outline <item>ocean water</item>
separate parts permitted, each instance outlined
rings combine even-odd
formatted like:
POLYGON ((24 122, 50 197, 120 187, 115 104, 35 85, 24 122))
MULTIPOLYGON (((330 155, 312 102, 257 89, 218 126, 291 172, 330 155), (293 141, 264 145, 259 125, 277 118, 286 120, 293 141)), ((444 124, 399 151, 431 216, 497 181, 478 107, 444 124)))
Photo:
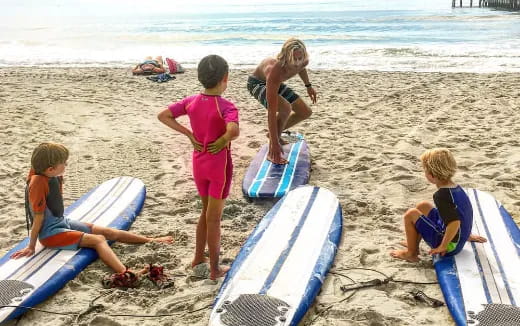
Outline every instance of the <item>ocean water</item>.
MULTIPOLYGON (((186 67, 194 67, 203 56, 214 53, 224 56, 233 68, 253 68, 263 57, 276 55, 284 41, 290 37, 298 37, 306 43, 310 56, 310 69, 331 69, 397 71, 520 72, 520 13, 481 8, 451 8, 451 0, 387 0, 353 0, 349 1, 327 0, 308 1, 298 0, 223 0, 219 1, 159 0, 147 2, 130 0, 0 0, 2 7, 0 14, 0 66, 33 65, 60 66, 129 66, 138 62, 148 55, 174 58, 186 67)), ((464 0, 464 4, 469 5, 469 0, 464 0)))

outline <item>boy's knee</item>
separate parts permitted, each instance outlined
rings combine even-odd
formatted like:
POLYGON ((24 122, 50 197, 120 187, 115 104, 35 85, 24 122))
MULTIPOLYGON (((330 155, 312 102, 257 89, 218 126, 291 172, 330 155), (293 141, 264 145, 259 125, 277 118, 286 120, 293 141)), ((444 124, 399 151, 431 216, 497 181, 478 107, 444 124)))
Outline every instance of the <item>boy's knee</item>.
POLYGON ((423 215, 428 215, 428 214, 433 207, 432 203, 428 201, 421 201, 416 205, 416 209, 423 215))
POLYGON ((98 245, 100 245, 106 243, 106 239, 104 235, 93 235, 95 244, 98 245))
POLYGON ((411 208, 407 210, 403 217, 405 221, 410 221, 414 222, 422 215, 420 211, 416 208, 411 208))

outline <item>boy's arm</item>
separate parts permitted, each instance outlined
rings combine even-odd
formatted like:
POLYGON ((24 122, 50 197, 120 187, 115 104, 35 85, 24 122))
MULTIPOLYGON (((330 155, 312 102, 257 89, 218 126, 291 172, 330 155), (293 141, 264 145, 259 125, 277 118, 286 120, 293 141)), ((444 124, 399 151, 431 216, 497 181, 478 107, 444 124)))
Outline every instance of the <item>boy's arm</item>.
POLYGON ((447 225, 445 233, 442 241, 440 245, 436 248, 432 248, 429 253, 429 254, 433 255, 434 254, 439 254, 442 256, 444 256, 447 250, 448 245, 450 241, 454 238, 458 231, 460 227, 460 220, 456 220, 451 222, 447 225))
POLYGON ((158 119, 164 124, 174 130, 182 134, 183 134, 189 138, 195 150, 202 151, 203 147, 201 143, 196 140, 191 131, 179 123, 177 121, 173 116, 170 110, 167 108, 158 114, 158 119))
POLYGON ((30 239, 29 243, 27 247, 16 252, 11 255, 11 259, 16 259, 27 256, 30 256, 34 254, 38 235, 42 226, 43 222, 43 218, 44 214, 42 213, 34 213, 33 222, 30 234, 30 239))
POLYGON ((235 122, 230 122, 226 124, 226 132, 214 142, 209 144, 208 145, 208 152, 215 154, 219 152, 228 145, 231 141, 236 139, 239 135, 239 127, 237 123, 235 122))

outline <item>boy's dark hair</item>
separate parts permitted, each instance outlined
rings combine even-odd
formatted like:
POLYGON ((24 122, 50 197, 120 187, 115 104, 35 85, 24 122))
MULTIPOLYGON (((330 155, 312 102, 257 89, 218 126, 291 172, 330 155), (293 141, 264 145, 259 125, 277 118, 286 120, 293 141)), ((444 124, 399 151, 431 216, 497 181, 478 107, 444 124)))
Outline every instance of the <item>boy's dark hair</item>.
POLYGON ((212 88, 216 86, 224 77, 228 72, 228 65, 225 59, 217 55, 208 55, 199 62, 197 70, 198 74, 198 79, 201 84, 206 88, 212 88))
POLYGON ((68 149, 64 146, 60 144, 52 143, 42 143, 35 148, 32 154, 31 161, 31 165, 34 170, 36 174, 43 174, 48 167, 54 167, 59 164, 64 163, 68 160, 69 153, 68 149))

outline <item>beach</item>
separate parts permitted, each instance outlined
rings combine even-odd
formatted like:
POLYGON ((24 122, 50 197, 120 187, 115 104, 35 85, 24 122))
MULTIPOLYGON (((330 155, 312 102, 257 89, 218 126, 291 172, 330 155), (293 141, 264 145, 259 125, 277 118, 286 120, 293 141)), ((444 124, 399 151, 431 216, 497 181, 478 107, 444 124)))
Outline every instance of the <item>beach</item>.
MULTIPOLYGON (((310 184, 331 189, 338 197, 343 210, 343 235, 334 264, 320 292, 301 325, 454 325, 446 307, 432 308, 414 300, 408 291, 421 290, 429 296, 443 300, 438 284, 390 283, 343 294, 339 286, 355 281, 365 281, 380 277, 378 271, 396 279, 421 283, 436 282, 436 277, 426 245, 421 245, 421 262, 414 264, 392 259, 388 253, 403 239, 402 214, 420 200, 430 200, 435 189, 424 177, 418 158, 423 151, 435 147, 449 147, 460 166, 454 180, 465 187, 473 187, 492 193, 520 224, 520 111, 520 73, 459 73, 310 70, 309 76, 318 93, 318 103, 311 105, 313 116, 292 129, 305 135, 312 157, 310 184)), ((64 144, 70 151, 64 186, 65 205, 69 205, 90 189, 111 178, 124 175, 140 178, 146 184, 147 196, 143 209, 130 230, 147 236, 174 235, 174 245, 150 243, 143 245, 114 244, 113 249, 126 265, 137 268, 149 263, 162 264, 175 281, 174 288, 159 290, 145 280, 138 289, 104 290, 99 280, 111 271, 99 260, 89 266, 57 293, 36 308, 57 312, 85 312, 78 317, 33 311, 25 313, 17 325, 200 325, 207 325, 211 305, 221 283, 191 277, 190 264, 194 250, 196 224, 201 207, 191 175, 191 148, 188 139, 162 125, 155 116, 169 104, 200 91, 195 70, 189 69, 167 83, 154 83, 123 68, 91 68, 1 67, 0 72, 1 154, 0 179, 0 216, 4 226, 0 231, 0 254, 4 254, 27 235, 24 207, 24 186, 33 148, 41 142, 52 141, 64 144), (158 318, 115 316, 120 314, 171 315, 158 318), (89 305, 102 305, 89 310, 89 305)), ((249 203, 242 197, 241 182, 248 165, 262 144, 266 143, 266 111, 247 91, 245 84, 250 70, 235 69, 230 72, 228 89, 223 96, 234 102, 240 110, 240 136, 232 145, 234 168, 232 190, 223 212, 221 260, 230 264, 253 229, 274 203, 270 201, 249 203)), ((309 103, 303 84, 297 77, 287 83, 309 103)), ((186 117, 179 122, 188 125, 186 117)))

